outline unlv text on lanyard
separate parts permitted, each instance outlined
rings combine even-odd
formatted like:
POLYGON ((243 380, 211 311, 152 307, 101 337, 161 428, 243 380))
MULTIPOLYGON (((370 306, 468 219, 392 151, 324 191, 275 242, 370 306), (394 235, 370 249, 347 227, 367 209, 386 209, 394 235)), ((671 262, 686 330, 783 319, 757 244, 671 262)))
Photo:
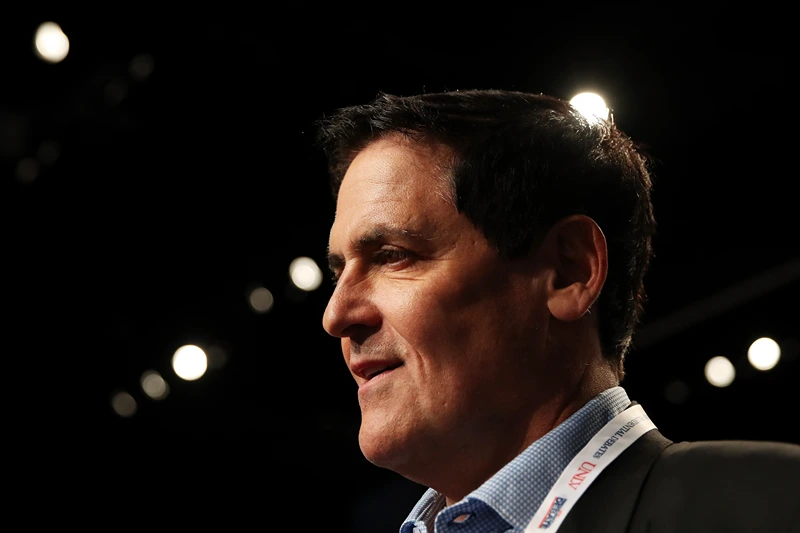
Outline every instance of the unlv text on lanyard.
POLYGON ((533 533, 540 530, 546 530, 550 533, 557 531, 569 511, 600 473, 605 468, 629 446, 647 432, 656 427, 639 404, 622 412, 606 424, 570 462, 546 497, 524 532, 533 533))

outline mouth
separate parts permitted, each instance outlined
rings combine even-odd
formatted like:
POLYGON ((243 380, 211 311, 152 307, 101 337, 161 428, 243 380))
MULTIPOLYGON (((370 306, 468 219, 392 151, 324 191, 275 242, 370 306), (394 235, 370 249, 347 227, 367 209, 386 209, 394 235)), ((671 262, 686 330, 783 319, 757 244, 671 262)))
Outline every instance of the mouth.
POLYGON ((361 367, 357 367, 353 369, 356 376, 360 377, 363 381, 360 382, 359 387, 360 388, 378 381, 382 380, 403 364, 399 362, 376 362, 373 364, 365 364, 361 367))
POLYGON ((391 371, 400 366, 401 365, 389 365, 391 366, 380 367, 376 367, 368 370, 364 375, 365 379, 369 381, 378 376, 391 371))

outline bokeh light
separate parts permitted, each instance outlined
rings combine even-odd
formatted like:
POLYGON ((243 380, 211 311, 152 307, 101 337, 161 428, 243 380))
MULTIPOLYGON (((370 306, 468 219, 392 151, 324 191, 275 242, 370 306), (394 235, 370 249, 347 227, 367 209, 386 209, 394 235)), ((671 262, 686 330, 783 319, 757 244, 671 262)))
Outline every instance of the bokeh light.
POLYGON ((48 21, 41 24, 36 30, 34 40, 34 49, 38 57, 43 60, 50 63, 59 63, 66 57, 69 51, 69 40, 58 23, 48 21))
POLYGON ((40 170, 40 164, 34 157, 26 157, 19 160, 15 169, 16 178, 20 183, 25 184, 31 183, 39 176, 40 170))
POLYGON ((251 308, 258 313, 265 313, 272 309, 274 302, 274 298, 271 292, 267 288, 260 286, 251 290, 248 298, 251 308))
POLYGON ((759 370, 765 371, 774 368, 780 360, 781 354, 781 350, 779 344, 773 339, 766 337, 762 337, 753 342, 750 346, 747 353, 748 360, 753 367, 759 370))
POLYGON ((143 390, 150 398, 157 400, 163 400, 169 393, 169 386, 160 374, 153 370, 149 370, 144 372, 141 378, 140 383, 143 390))
POLYGON ((188 381, 192 381, 197 379, 204 375, 207 369, 208 363, 206 354, 201 348, 195 345, 184 345, 176 350, 172 359, 172 367, 177 376, 188 381))
POLYGON ((148 54, 137 54, 131 61, 128 68, 129 74, 135 81, 141 82, 147 79, 152 73, 154 66, 154 60, 152 56, 148 54))
POLYGON ((123 391, 116 391, 111 398, 111 405, 116 414, 124 418, 128 418, 134 415, 137 411, 137 403, 133 396, 127 392, 123 391))
POLYGON ((312 291, 316 289, 321 285, 323 277, 322 271, 315 261, 308 257, 298 257, 291 262, 289 269, 290 278, 293 284, 298 288, 304 291, 312 291))
POLYGON ((689 389, 687 384, 683 380, 675 379, 667 384, 664 389, 664 395, 667 401, 673 404, 683 404, 688 400, 689 394, 689 389))
POLYGON ((705 377, 709 383, 717 387, 727 387, 735 380, 736 373, 734 366, 730 360, 723 356, 715 356, 708 360, 705 366, 705 377))
POLYGON ((44 166, 48 166, 53 165, 60 155, 61 151, 60 145, 57 141, 50 139, 41 142, 37 150, 36 159, 44 166))
POLYGON ((595 123, 609 119, 609 110, 603 98, 597 94, 589 92, 585 92, 576 95, 570 100, 570 104, 582 115, 587 118, 590 122, 595 123))

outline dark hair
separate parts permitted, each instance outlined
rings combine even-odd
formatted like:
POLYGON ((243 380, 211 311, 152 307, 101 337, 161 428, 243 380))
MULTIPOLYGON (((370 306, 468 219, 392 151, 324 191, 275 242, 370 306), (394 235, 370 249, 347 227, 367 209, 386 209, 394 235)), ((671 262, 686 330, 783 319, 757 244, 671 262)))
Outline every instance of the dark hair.
POLYGON ((620 379, 624 376, 623 362, 642 312, 645 297, 643 279, 651 258, 655 223, 650 196, 652 186, 647 155, 613 124, 613 119, 590 121, 566 101, 546 95, 497 90, 468 90, 400 97, 380 92, 371 103, 342 108, 317 121, 317 144, 326 155, 334 199, 350 162, 370 143, 387 135, 401 134, 421 143, 441 143, 453 149, 454 157, 450 177, 457 206, 505 257, 512 258, 526 255, 547 229, 560 219, 571 214, 585 214, 596 221, 606 236, 609 258, 608 277, 597 303, 600 340, 604 355, 612 362, 620 379))

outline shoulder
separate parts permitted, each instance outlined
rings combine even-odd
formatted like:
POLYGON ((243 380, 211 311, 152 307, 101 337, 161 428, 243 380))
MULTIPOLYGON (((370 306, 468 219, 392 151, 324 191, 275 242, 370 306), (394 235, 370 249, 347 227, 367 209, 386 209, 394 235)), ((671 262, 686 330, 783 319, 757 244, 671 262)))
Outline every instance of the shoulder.
MULTIPOLYGON (((729 440, 725 441, 711 441, 677 442, 665 448, 655 465, 653 474, 658 474, 659 470, 676 470, 695 479, 710 475, 717 475, 727 479, 736 478, 767 478, 778 475, 783 477, 790 473, 800 476, 800 445, 789 443, 760 441, 729 440)), ((796 483, 797 478, 793 478, 792 483, 796 483)))
MULTIPOLYGON (((800 445, 775 441, 713 441, 677 442, 666 447, 653 466, 643 488, 635 520, 646 521, 648 525, 671 525, 683 531, 700 531, 712 525, 727 531, 797 531, 800 512, 796 499, 796 485, 800 477, 800 445)), ((659 526, 652 531, 661 531, 659 526)))
POLYGON ((736 440, 721 440, 719 441, 689 441, 672 443, 661 455, 660 460, 688 461, 709 459, 721 461, 741 460, 758 462, 787 461, 791 464, 800 460, 800 445, 791 443, 781 442, 736 440))

